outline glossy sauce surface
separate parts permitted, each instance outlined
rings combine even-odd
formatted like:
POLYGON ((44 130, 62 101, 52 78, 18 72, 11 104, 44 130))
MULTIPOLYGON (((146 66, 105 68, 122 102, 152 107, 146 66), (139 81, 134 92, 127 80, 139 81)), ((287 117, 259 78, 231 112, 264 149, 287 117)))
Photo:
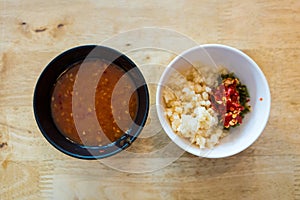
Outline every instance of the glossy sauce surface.
POLYGON ((108 144, 115 141, 123 135, 133 125, 137 110, 138 99, 135 86, 129 75, 122 69, 114 64, 109 64, 103 60, 89 60, 82 63, 75 64, 60 76, 54 87, 51 100, 51 109, 53 119, 57 127, 67 138, 76 143, 88 146, 100 146, 108 144))

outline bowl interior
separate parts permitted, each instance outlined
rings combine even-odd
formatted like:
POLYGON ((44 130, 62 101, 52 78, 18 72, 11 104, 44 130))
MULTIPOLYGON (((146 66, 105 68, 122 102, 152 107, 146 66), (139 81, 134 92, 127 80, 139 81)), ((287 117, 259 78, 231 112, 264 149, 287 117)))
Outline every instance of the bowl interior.
POLYGON ((195 47, 184 52, 173 60, 166 69, 161 78, 157 92, 157 109, 159 118, 168 136, 178 145, 185 150, 195 155, 211 158, 217 158, 230 156, 239 153, 251 145, 259 136, 262 132, 268 120, 270 109, 270 93, 268 85, 263 73, 254 61, 244 53, 234 48, 222 45, 200 45, 202 46, 195 47), (199 147, 192 145, 186 140, 181 138, 174 133, 164 115, 162 92, 164 85, 167 85, 170 75, 176 71, 186 70, 192 63, 196 65, 200 63, 212 67, 221 66, 226 67, 230 72, 234 72, 241 82, 247 86, 250 96, 251 112, 246 115, 241 126, 230 129, 230 134, 221 140, 219 144, 212 149, 199 149, 199 147))
POLYGON ((148 114, 149 104, 149 98, 148 89, 144 78, 142 74, 135 64, 127 57, 121 53, 108 47, 92 45, 88 45, 86 46, 82 46, 71 49, 61 54, 51 61, 41 74, 36 85, 33 104, 36 121, 44 137, 56 148, 66 154, 74 157, 86 159, 96 159, 110 156, 128 147, 136 138, 141 131, 145 123, 148 114), (118 140, 106 146, 96 147, 85 146, 76 144, 67 139, 58 130, 52 118, 50 102, 53 88, 54 85, 59 76, 71 66, 75 63, 88 59, 103 59, 109 62, 111 62, 124 69, 136 84, 138 97, 138 106, 137 115, 134 121, 135 125, 131 128, 129 132, 125 134, 118 140))

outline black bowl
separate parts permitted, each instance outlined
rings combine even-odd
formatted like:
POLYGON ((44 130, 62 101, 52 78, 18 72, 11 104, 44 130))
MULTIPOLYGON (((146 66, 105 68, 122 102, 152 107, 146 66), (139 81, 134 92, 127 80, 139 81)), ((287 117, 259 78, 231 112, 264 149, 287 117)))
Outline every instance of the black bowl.
POLYGON ((140 133, 147 119, 149 107, 149 95, 146 82, 142 74, 136 65, 125 55, 113 49, 104 46, 88 45, 73 48, 64 52, 55 58, 49 63, 40 76, 36 85, 34 93, 33 105, 36 121, 40 130, 49 143, 62 152, 73 157, 84 159, 99 159, 114 155, 128 147, 137 137, 140 133), (53 120, 51 112, 51 97, 54 85, 59 76, 75 63, 85 60, 86 58, 101 59, 111 62, 122 68, 126 71, 130 71, 130 76, 137 87, 138 101, 138 106, 137 115, 134 121, 135 125, 127 132, 116 141, 104 146, 86 146, 74 143, 65 137, 57 128, 53 120))

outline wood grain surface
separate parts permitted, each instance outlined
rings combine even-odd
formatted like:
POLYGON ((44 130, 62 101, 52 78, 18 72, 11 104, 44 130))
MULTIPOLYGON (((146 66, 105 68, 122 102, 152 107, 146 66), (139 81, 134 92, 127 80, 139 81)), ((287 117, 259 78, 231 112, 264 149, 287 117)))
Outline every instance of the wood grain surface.
MULTIPOLYGON (((300 41, 300 0, 279 1, 263 0, 244 1, 236 0, 164 0, 145 1, 135 0, 106 1, 56 0, 51 1, 31 0, 0 0, 0 200, 21 199, 132 199, 283 199, 287 200, 300 199, 300 41), (32 105, 34 87, 39 75, 47 64, 58 54, 72 47, 85 44, 106 44, 128 52, 129 56, 138 64, 150 83, 151 101, 151 112, 147 124, 150 128, 143 133, 147 136, 159 136, 154 139, 131 148, 130 151, 152 151, 158 146, 171 142, 163 133, 155 114, 154 95, 157 81, 165 67, 174 57, 175 52, 191 46, 206 43, 217 43, 229 45, 242 50, 257 62, 266 76, 271 90, 272 100, 271 112, 268 124, 261 136, 252 146, 235 156, 221 159, 208 159, 200 158, 184 153, 173 162, 171 157, 138 158, 132 163, 156 165, 169 158, 171 163, 152 172, 138 173, 123 172, 112 168, 104 162, 80 160, 66 156, 55 149, 46 141, 38 129, 34 117, 32 105), (164 28, 154 36, 143 34, 127 40, 112 40, 131 30, 137 30, 144 27, 164 28), (164 45, 172 46, 173 53, 159 49, 139 49, 140 41, 160 47, 164 45), (179 34, 167 35, 165 29, 179 34)), ((131 163, 126 159, 119 159, 120 163, 131 163)))

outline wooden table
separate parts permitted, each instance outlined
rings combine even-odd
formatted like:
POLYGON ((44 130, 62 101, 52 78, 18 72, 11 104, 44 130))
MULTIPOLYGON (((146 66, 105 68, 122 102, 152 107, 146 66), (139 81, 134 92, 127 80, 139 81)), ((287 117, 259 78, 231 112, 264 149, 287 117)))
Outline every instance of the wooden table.
MULTIPOLYGON (((0 200, 21 199, 300 199, 300 72, 300 1, 295 0, 277 1, 202 0, 128 1, 93 1, 67 0, 39 1, 0 0, 0 163, 0 200), (176 32, 193 39, 196 44, 219 43, 239 48, 255 60, 265 74, 271 90, 272 104, 269 121, 260 138, 249 148, 237 155, 222 159, 204 159, 185 153, 169 165, 148 173, 133 173, 116 170, 101 162, 80 160, 66 156, 55 149, 46 141, 38 129, 34 118, 32 104, 34 87, 39 75, 46 65, 57 55, 63 51, 72 47, 85 44, 111 44, 123 51, 134 49, 135 42, 144 38, 147 44, 152 41, 158 47, 167 40, 172 41, 182 37, 166 37, 165 32, 155 38, 141 34, 138 39, 131 38, 133 42, 112 40, 112 37, 120 37, 124 32, 145 27, 153 27, 176 32)), ((132 51, 130 55, 140 65, 148 80, 152 81, 151 92, 151 104, 154 105, 155 82, 166 65, 174 57, 159 51, 150 51, 146 50, 132 51)), ((161 132, 155 113, 151 110, 150 120, 157 133, 161 132)), ((158 164, 166 158, 158 157, 147 160, 140 159, 137 163, 158 164)), ((173 42, 173 47, 181 47, 185 45, 173 42)), ((162 134, 162 140, 169 142, 168 138, 162 134)))

